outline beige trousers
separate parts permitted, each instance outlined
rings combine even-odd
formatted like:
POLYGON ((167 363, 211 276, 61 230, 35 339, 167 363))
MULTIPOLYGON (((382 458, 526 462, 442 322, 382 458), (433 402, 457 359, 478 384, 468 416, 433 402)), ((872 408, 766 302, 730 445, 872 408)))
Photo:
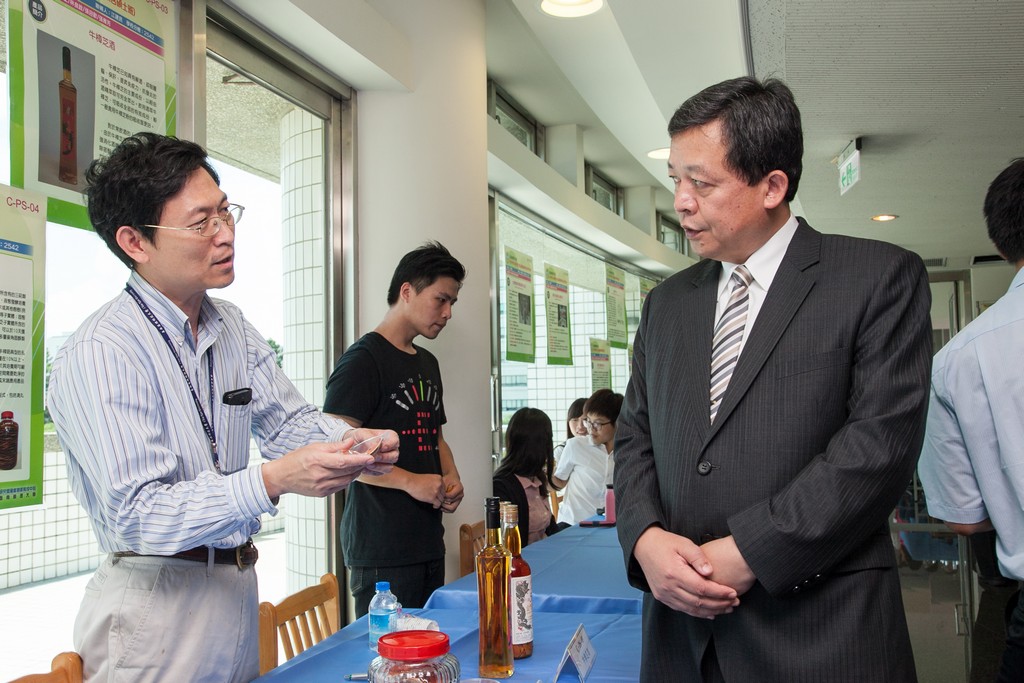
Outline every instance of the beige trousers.
POLYGON ((258 676, 258 598, 256 573, 253 567, 242 569, 230 564, 209 564, 173 558, 108 556, 88 583, 74 629, 75 649, 82 655, 86 682, 123 683, 171 682, 247 683, 258 676))

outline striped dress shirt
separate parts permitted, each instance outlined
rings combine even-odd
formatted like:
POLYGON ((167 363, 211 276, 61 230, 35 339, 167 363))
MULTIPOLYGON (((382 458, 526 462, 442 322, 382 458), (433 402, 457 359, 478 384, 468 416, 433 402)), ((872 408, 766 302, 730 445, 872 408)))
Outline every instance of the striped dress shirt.
POLYGON ((197 340, 193 338, 186 315, 134 271, 128 281, 165 328, 216 433, 222 476, 214 467, 210 444, 188 386, 166 342, 126 291, 91 315, 59 351, 51 367, 47 403, 65 453, 70 487, 91 518, 101 550, 165 555, 205 545, 224 548, 240 545, 260 528, 260 514, 277 512, 263 484, 260 467, 248 467, 250 434, 254 438, 264 459, 275 459, 310 442, 340 440, 350 427, 343 422, 326 416, 306 401, 277 365, 274 352, 234 304, 206 297, 202 303, 197 340), (224 405, 221 398, 227 391, 249 387, 253 396, 249 405, 224 405), (213 416, 210 412, 209 357, 214 358, 213 416))

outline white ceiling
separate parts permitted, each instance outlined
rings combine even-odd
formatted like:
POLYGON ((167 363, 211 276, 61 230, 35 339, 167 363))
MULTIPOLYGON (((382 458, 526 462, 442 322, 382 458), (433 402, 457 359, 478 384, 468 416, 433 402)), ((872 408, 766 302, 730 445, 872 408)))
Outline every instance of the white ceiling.
POLYGON ((984 229, 981 205, 988 183, 1012 158, 1024 155, 1024 0, 858 0, 851 2, 808 0, 611 0, 594 16, 572 20, 550 18, 538 11, 539 0, 487 0, 487 54, 489 75, 546 126, 572 122, 584 126, 585 157, 621 186, 659 184, 659 209, 672 211, 663 161, 650 161, 645 152, 667 145, 666 122, 681 101, 711 83, 749 73, 782 77, 793 90, 802 112, 805 138, 804 172, 795 209, 821 230, 884 239, 914 250, 926 259, 945 258, 949 267, 967 267, 975 256, 995 253, 984 229), (858 135, 863 138, 861 181, 841 198, 834 157, 858 135), (898 213, 899 220, 881 225, 868 219, 877 213, 898 213))

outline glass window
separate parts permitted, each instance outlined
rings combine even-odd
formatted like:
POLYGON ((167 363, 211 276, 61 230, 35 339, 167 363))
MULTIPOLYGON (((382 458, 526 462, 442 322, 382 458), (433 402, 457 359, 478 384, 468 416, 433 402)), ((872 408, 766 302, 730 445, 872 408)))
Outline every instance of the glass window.
POLYGON ((589 196, 606 208, 620 216, 624 214, 623 193, 621 189, 588 164, 586 168, 586 190, 589 196))
POLYGON ((543 157, 543 128, 521 106, 516 103, 492 81, 491 86, 491 97, 493 104, 492 114, 499 124, 509 132, 522 144, 539 156, 543 157))
MULTIPOLYGON (((555 442, 559 443, 565 439, 565 414, 570 403, 578 397, 588 397, 593 393, 590 354, 590 338, 607 339, 607 327, 605 303, 606 260, 597 254, 586 251, 561 235, 556 229, 530 217, 528 213, 513 204, 500 201, 497 213, 499 302, 503 309, 500 317, 501 385, 502 425, 506 423, 516 409, 528 406, 544 410, 552 420, 555 442), (504 357, 506 348, 504 254, 505 245, 532 257, 536 330, 536 354, 534 363, 507 361, 504 357), (569 366, 547 364, 546 317, 544 313, 544 268, 545 262, 566 269, 569 275, 569 313, 573 364, 569 366)), ((626 304, 628 339, 630 346, 639 321, 640 307, 640 276, 657 281, 656 276, 626 268, 626 304)), ((628 349, 611 348, 612 390, 623 394, 628 383, 630 357, 628 349)))
POLYGON ((660 241, 667 246, 680 253, 686 253, 687 245, 682 229, 678 222, 672 220, 663 214, 658 213, 659 228, 659 232, 658 236, 660 241))
MULTIPOLYGON (((207 148, 230 199, 247 207, 237 235, 238 254, 235 283, 212 294, 236 303, 277 351, 285 372, 312 403, 321 404, 327 370, 333 362, 333 327, 328 315, 330 292, 340 290, 341 282, 330 282, 337 270, 330 262, 330 209, 333 201, 331 176, 342 172, 345 147, 338 143, 346 109, 337 95, 329 94, 242 43, 223 51, 222 35, 209 26, 210 59, 205 60, 206 91, 195 98, 206 105, 206 140, 197 140, 207 148), (253 56, 263 59, 269 71, 248 68, 253 56), (250 58, 236 53, 240 44, 250 58)), ((66 625, 43 633, 24 626, 6 641, 20 657, 0 657, 0 680, 47 667, 54 652, 72 648, 71 627, 84 584, 101 559, 90 524, 68 486, 63 453, 50 423, 44 426, 44 504, 38 508, 0 513, 0 611, 10 589, 75 575, 77 598, 47 587, 52 604, 34 604, 33 610, 66 614, 66 625), (24 643, 46 643, 46 660, 18 658, 36 652, 24 643)), ((92 231, 47 224, 45 338, 47 361, 86 317, 121 291, 129 272, 92 231)), ((324 500, 285 496, 284 514, 264 518, 264 534, 282 532, 288 517, 287 552, 283 532, 268 538, 261 549, 269 559, 260 574, 260 598, 274 600, 316 581, 330 567, 329 549, 336 534, 328 531, 328 506, 324 500)), ((9 139, 6 73, 0 73, 0 138, 9 139)), ((10 183, 9 154, 0 154, 0 183, 10 183)), ((183 79, 177 86, 185 93, 196 85, 183 79)))
MULTIPOLYGON (((219 165, 231 170, 221 182, 232 199, 247 206, 246 219, 237 235, 239 276, 243 269, 252 273, 252 281, 239 279, 219 295, 238 304, 278 354, 282 369, 309 402, 322 406, 326 379, 334 360, 333 328, 328 291, 342 288, 329 282, 335 269, 331 261, 331 174, 342 172, 330 139, 342 110, 331 95, 240 42, 217 25, 212 23, 206 65, 207 150, 219 165)), ((288 564, 261 572, 261 598, 274 600, 316 582, 323 572, 335 569, 331 559, 336 533, 330 529, 330 500, 286 494, 278 505, 283 514, 264 516, 261 536, 283 532, 288 564)), ((251 465, 262 460, 254 442, 251 446, 251 465)))

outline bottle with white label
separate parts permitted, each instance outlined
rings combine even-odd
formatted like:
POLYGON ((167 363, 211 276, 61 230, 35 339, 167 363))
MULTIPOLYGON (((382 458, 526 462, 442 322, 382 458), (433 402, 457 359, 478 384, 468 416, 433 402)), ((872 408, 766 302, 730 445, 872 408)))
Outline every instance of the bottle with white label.
POLYGON ((509 603, 512 638, 512 648, 514 660, 529 657, 533 654, 532 576, 531 567, 521 556, 521 538, 518 523, 518 507, 511 503, 502 503, 501 509, 504 545, 512 556, 510 580, 510 596, 509 603))

